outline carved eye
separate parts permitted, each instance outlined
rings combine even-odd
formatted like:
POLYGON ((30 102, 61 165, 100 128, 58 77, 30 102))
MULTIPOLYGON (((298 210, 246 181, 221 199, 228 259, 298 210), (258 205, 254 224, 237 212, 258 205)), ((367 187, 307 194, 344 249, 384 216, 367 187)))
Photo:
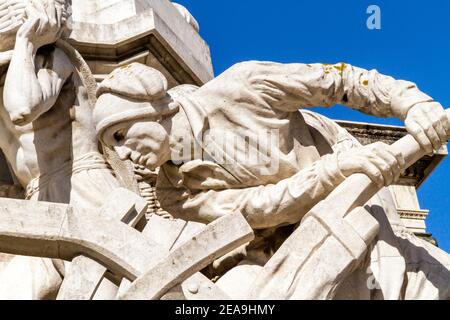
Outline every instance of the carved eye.
POLYGON ((114 133, 114 139, 118 142, 120 142, 124 140, 124 134, 123 130, 120 130, 114 133))

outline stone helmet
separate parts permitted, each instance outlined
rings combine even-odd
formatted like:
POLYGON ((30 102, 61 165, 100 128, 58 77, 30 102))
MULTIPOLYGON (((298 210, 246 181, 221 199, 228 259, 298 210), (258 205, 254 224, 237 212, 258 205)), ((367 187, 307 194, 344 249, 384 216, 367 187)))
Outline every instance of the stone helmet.
POLYGON ((104 131, 112 126, 122 123, 139 119, 159 119, 164 116, 172 114, 178 111, 179 105, 173 101, 168 92, 168 85, 167 80, 163 74, 157 70, 148 66, 138 63, 132 63, 130 65, 116 69, 100 84, 97 90, 97 102, 93 114, 94 122, 98 137, 101 142, 104 131))

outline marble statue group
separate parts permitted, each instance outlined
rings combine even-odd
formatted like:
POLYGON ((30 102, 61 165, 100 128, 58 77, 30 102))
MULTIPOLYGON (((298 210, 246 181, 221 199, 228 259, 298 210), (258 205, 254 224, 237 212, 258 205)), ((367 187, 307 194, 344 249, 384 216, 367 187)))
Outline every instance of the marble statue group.
MULTIPOLYGON (((144 64, 134 63, 118 68, 98 84, 81 55, 65 40, 71 28, 71 0, 0 0, 0 148, 25 195, 0 200, 0 299, 379 299, 450 299, 450 255, 414 235, 403 226, 388 188, 412 162, 439 149, 450 137, 450 119, 442 106, 412 83, 346 64, 287 64, 253 61, 238 63, 203 86, 183 85, 169 88, 167 79, 161 72, 144 64), (306 109, 317 106, 330 107, 340 104, 377 117, 395 117, 403 120, 410 135, 392 146, 382 143, 363 146, 334 121, 306 109), (129 167, 156 173, 156 197, 166 214, 145 216, 145 201, 132 185, 137 181, 129 167)), ((198 30, 198 23, 183 6, 175 6, 192 27, 198 30)))

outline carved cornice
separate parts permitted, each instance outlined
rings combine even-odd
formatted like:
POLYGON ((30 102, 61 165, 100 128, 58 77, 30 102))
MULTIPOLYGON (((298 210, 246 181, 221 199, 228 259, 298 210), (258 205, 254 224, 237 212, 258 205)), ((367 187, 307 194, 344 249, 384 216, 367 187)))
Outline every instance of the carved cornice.
POLYGON ((427 217, 429 213, 429 210, 415 210, 401 209, 397 209, 397 211, 399 214, 401 218, 405 219, 422 220, 426 220, 427 217))

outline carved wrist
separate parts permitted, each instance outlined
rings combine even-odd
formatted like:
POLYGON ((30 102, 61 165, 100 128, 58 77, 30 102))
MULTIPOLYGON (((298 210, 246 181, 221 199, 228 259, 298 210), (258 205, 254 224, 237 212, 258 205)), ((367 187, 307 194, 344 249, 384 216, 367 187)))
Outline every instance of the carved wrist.
POLYGON ((15 50, 23 50, 29 53, 33 54, 36 52, 38 48, 28 37, 24 36, 19 36, 19 34, 16 38, 15 50))
POLYGON ((419 90, 415 84, 407 81, 399 80, 394 87, 391 92, 391 107, 392 115, 404 121, 406 118, 409 110, 415 105, 419 103, 427 102, 431 102, 434 100, 431 97, 419 90))
POLYGON ((341 170, 339 166, 338 157, 338 152, 323 156, 319 162, 318 168, 318 174, 320 178, 321 182, 326 189, 332 190, 346 179, 341 170))

